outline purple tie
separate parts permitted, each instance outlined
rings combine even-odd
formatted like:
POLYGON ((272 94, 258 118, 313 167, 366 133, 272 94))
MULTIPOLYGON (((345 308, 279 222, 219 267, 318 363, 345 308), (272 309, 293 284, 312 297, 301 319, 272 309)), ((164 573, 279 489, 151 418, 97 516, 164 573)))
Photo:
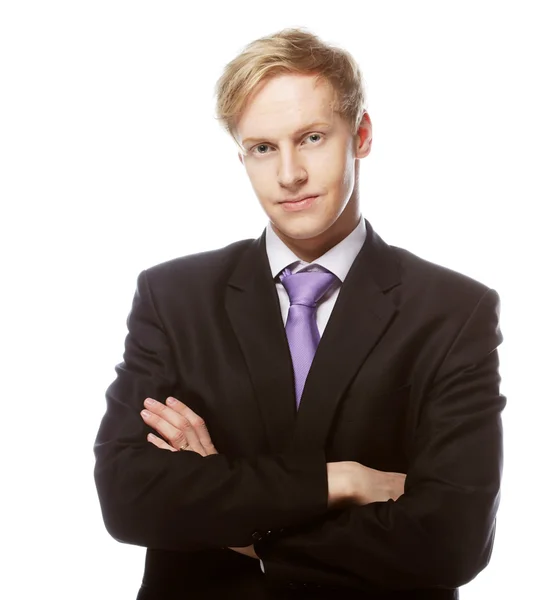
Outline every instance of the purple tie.
POLYGON ((315 310, 318 302, 335 282, 338 277, 329 271, 309 271, 292 274, 289 268, 285 268, 282 272, 280 279, 290 298, 290 306, 286 326, 286 331, 293 364, 297 408, 298 408, 307 376, 320 340, 320 336, 315 317, 315 310))

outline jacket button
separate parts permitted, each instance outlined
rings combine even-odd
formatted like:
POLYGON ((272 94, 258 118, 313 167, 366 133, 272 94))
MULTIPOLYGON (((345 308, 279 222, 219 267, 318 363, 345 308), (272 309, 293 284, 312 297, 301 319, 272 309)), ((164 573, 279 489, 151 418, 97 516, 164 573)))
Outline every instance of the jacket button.
POLYGON ((251 536, 253 540, 258 541, 260 541, 263 537, 261 533, 257 531, 253 532, 252 536, 251 536))

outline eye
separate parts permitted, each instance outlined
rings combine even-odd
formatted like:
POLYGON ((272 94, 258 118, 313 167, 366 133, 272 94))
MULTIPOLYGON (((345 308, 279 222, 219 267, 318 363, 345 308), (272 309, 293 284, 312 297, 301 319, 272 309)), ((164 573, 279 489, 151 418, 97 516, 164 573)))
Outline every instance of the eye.
POLYGON ((270 147, 266 144, 259 144, 250 150, 251 153, 255 153, 265 155, 268 152, 256 152, 257 149, 262 148, 266 148, 270 147))
POLYGON ((312 138, 314 136, 318 137, 320 141, 321 138, 322 140, 322 138, 321 134, 317 133, 312 133, 314 134, 309 134, 306 139, 308 138, 312 138))
MULTIPOLYGON (((265 150, 272 147, 268 144, 262 143, 250 149, 251 154, 265 155, 269 152, 263 150, 265 150)), ((319 144, 317 143, 322 140, 324 134, 318 133, 313 133, 307 135, 304 140, 315 137, 319 139, 313 145, 319 144)))

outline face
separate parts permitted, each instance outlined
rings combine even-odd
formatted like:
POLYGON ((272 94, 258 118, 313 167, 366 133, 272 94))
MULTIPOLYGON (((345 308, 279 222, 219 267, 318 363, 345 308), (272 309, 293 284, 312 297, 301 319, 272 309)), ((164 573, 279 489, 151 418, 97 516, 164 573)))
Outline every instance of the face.
POLYGON ((236 126, 236 135, 245 151, 238 156, 245 168, 254 190, 276 233, 301 259, 310 262, 320 256, 347 236, 356 226, 359 220, 358 177, 359 159, 369 154, 372 139, 370 118, 366 112, 356 135, 352 135, 350 124, 331 108, 335 97, 331 87, 323 79, 315 83, 314 75, 283 74, 261 83, 249 100, 236 126), (302 202, 284 202, 298 198, 309 198, 302 202))

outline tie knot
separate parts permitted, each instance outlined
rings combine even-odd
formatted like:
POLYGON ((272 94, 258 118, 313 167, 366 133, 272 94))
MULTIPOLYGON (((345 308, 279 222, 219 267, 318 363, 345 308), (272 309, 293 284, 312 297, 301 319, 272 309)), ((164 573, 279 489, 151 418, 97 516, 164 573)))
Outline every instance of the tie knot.
POLYGON ((288 294, 291 305, 299 304, 311 307, 315 307, 317 303, 337 280, 337 276, 328 271, 307 271, 291 274, 289 270, 285 269, 282 274, 280 279, 288 294))

